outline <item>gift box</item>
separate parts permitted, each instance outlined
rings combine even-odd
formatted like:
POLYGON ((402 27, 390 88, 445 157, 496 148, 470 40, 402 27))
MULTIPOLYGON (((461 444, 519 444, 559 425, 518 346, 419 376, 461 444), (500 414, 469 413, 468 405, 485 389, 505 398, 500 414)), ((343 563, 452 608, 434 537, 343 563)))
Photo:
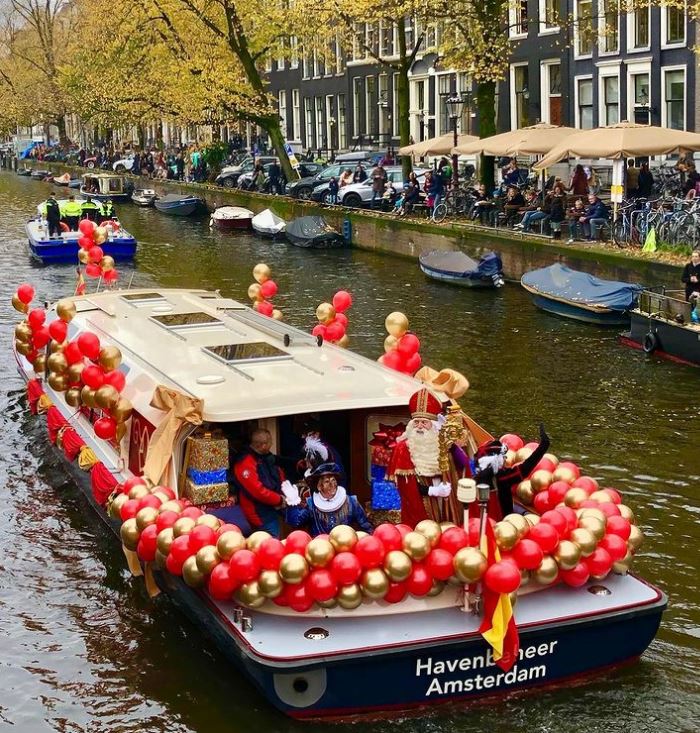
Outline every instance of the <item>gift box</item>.
POLYGON ((371 454, 371 463, 378 466, 387 467, 391 459, 391 456, 397 440, 403 433, 406 427, 405 423, 400 422, 393 425, 379 423, 379 430, 375 431, 372 438, 369 443, 372 449, 371 454))
POLYGON ((372 481, 381 481, 385 480, 386 476, 386 466, 382 465, 378 465, 372 462, 371 467, 371 477, 372 481))
POLYGON ((189 477, 185 484, 184 493, 185 497, 190 500, 193 504, 197 505, 227 501, 229 494, 229 486, 226 482, 202 485, 196 484, 189 477))
POLYGON ((394 524, 401 524, 401 514, 400 510, 369 510, 367 514, 370 522, 375 528, 381 524, 387 523, 394 524))
POLYGON ((217 471, 224 470, 228 467, 229 459, 228 442, 226 438, 213 436, 209 433, 188 438, 188 453, 187 467, 193 469, 200 471, 217 471))
POLYGON ((191 467, 187 469, 187 478, 194 484, 200 486, 223 483, 227 483, 227 469, 223 468, 218 470, 210 471, 202 471, 191 467))
POLYGON ((398 490, 393 482, 382 480, 382 481, 372 481, 371 502, 372 510, 400 510, 401 506, 400 496, 398 490))

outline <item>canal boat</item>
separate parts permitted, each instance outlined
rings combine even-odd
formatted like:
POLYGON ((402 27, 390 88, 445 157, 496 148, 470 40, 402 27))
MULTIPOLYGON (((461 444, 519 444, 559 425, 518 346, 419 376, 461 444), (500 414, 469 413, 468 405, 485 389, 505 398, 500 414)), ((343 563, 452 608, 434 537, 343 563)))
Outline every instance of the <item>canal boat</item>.
POLYGON ((53 183, 59 186, 71 188, 79 188, 82 182, 80 178, 72 178, 68 172, 60 176, 53 176, 53 183))
MULTIPOLYGON (((80 248, 78 240, 82 235, 77 231, 66 231, 66 225, 62 224, 61 237, 49 236, 47 222, 40 216, 26 222, 25 229, 27 234, 29 254, 35 259, 45 264, 66 263, 76 263, 78 259, 78 252, 80 248)), ((119 224, 118 220, 112 219, 108 228, 108 239, 100 246, 105 255, 109 255, 118 261, 130 260, 135 256, 137 245, 136 239, 119 224)))
POLYGON ((204 203, 201 198, 191 195, 168 194, 157 198, 154 203, 156 209, 167 214, 177 216, 189 216, 194 214, 203 208, 204 203))
MULTIPOLYGON (((121 398, 128 400, 128 414, 120 440, 102 434, 103 410, 84 404, 77 410, 75 389, 68 401, 65 382, 51 373, 45 381, 33 370, 24 341, 14 344, 18 370, 28 385, 28 399, 33 412, 45 412, 50 440, 59 446, 90 505, 124 543, 133 543, 131 532, 146 515, 126 519, 128 496, 155 497, 152 507, 181 493, 193 477, 188 468, 195 441, 222 440, 241 445, 255 426, 270 431, 275 451, 283 454, 296 440, 296 426, 303 415, 314 414, 342 440, 335 447, 350 457, 347 483, 363 502, 372 492, 374 445, 387 426, 406 425, 409 398, 423 383, 266 316, 218 292, 158 288, 99 292, 47 307, 46 327, 59 317, 69 321, 70 342, 101 349, 109 369, 119 370, 125 381, 121 398), (145 473, 158 485, 149 490, 140 476, 145 473)), ((358 585, 345 586, 357 603, 310 605, 306 611, 259 599, 241 595, 217 600, 196 577, 159 560, 139 566, 138 544, 123 545, 133 574, 144 573, 215 640, 232 664, 279 710, 296 719, 330 719, 382 715, 533 690, 599 674, 638 659, 655 636, 667 600, 660 590, 632 574, 609 574, 575 588, 558 584, 522 593, 514 610, 520 642, 502 670, 481 633, 477 605, 467 603, 465 585, 442 584, 438 593, 410 595, 394 603, 358 596, 358 585)), ((188 530, 200 524, 226 531, 208 515, 194 512, 188 530)), ((206 448, 201 453, 213 471, 227 451, 206 448)), ((480 442, 491 436, 465 416, 472 437, 480 442)), ((212 545, 207 555, 222 560, 212 545)))
MULTIPOLYGON (((685 300, 685 293, 681 290, 675 291, 662 289, 661 293, 646 289, 641 293, 638 305, 630 311, 630 330, 621 334, 621 341, 625 344, 644 351, 648 354, 654 354, 667 359, 700 367, 700 323, 693 320, 693 305, 685 300)), ((700 307, 695 306, 696 311, 700 314, 700 307)))
POLYGON ((132 192, 131 201, 138 206, 143 207, 153 207, 158 196, 155 190, 151 189, 136 189, 132 192))
POLYGON ((285 233, 289 242, 298 247, 319 249, 338 248, 344 246, 345 242, 342 236, 326 222, 322 216, 305 216, 293 220, 286 225, 285 233))
POLYGON ((52 176, 52 172, 50 170, 38 169, 32 169, 29 175, 33 179, 42 181, 51 180, 52 176))
POLYGON ((279 237, 283 235, 286 228, 286 222, 269 209, 266 209, 254 216, 251 223, 254 231, 260 235, 266 237, 279 237))
POLYGON ((224 206, 216 209, 211 215, 210 222, 210 226, 222 231, 243 230, 248 230, 252 228, 252 220, 255 213, 243 207, 233 206, 224 206))
POLYGON ((556 263, 550 266, 525 273, 521 279, 521 284, 531 295, 535 305, 546 312, 587 323, 599 325, 624 325, 630 322, 630 310, 634 307, 643 288, 641 285, 601 279, 586 273, 572 269, 560 263, 556 263))
POLYGON ((90 197, 95 200, 102 201, 112 200, 113 202, 130 200, 132 186, 123 175, 91 172, 83 175, 80 190, 81 195, 90 197))
POLYGON ((19 168, 16 172, 17 175, 21 177, 30 177, 33 171, 33 169, 25 167, 23 168, 19 168))
POLYGON ((460 251, 433 250, 419 254, 419 265, 422 272, 432 279, 460 286, 474 288, 500 288, 505 284, 500 256, 494 252, 487 252, 477 261, 460 251))

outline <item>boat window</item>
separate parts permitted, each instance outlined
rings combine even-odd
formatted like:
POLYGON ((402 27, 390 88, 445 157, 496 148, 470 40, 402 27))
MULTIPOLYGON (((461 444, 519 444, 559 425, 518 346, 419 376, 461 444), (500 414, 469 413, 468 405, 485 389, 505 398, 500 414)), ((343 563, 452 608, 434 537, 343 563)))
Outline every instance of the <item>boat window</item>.
POLYGON ((192 326, 207 324, 222 323, 220 320, 204 312, 192 312, 194 313, 171 314, 153 316, 153 320, 167 327, 171 328, 175 327, 192 326))
POLYGON ((291 358, 288 353, 271 345, 264 342, 254 342, 252 343, 246 343, 226 344, 215 346, 204 347, 203 350, 207 352, 219 360, 228 363, 240 363, 259 360, 266 360, 284 358, 291 358))
POLYGON ((120 296, 131 305, 137 308, 150 308, 159 305, 170 305, 165 297, 158 293, 133 293, 120 296))
POLYGON ((162 295, 158 293, 131 293, 120 296, 125 300, 128 301, 144 300, 163 299, 162 295))

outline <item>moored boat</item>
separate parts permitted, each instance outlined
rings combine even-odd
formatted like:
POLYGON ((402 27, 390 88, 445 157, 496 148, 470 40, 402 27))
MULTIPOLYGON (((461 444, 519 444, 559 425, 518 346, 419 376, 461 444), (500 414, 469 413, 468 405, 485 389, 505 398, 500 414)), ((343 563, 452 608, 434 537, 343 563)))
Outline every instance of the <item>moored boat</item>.
POLYGON ((123 175, 102 173, 87 173, 82 176, 82 183, 80 187, 80 193, 84 196, 90 196, 92 199, 100 201, 126 201, 130 200, 131 194, 131 185, 123 175))
POLYGON ((501 258, 496 252, 487 252, 477 261, 460 251, 433 250, 428 252, 421 253, 419 257, 419 266, 423 273, 433 279, 460 286, 480 288, 498 288, 503 286, 504 282, 501 258))
POLYGON ((23 177, 30 177, 33 171, 33 169, 25 167, 23 168, 19 168, 16 172, 17 175, 23 177))
MULTIPOLYGON (((295 420, 308 413, 318 413, 321 423, 335 426, 341 454, 351 455, 348 484, 363 502, 372 495, 373 442, 388 423, 391 428, 407 420, 409 397, 423 385, 400 373, 268 318, 242 304, 212 291, 149 289, 108 291, 61 302, 48 308, 46 322, 70 321, 71 341, 123 376, 121 439, 104 432, 110 408, 89 407, 51 368, 63 368, 62 359, 45 360, 50 374, 45 381, 34 371, 39 355, 29 360, 28 324, 19 324, 15 344, 19 373, 28 381, 28 398, 33 411, 45 411, 50 438, 70 462, 87 445, 95 455, 89 471, 73 471, 91 506, 120 537, 133 570, 141 572, 139 543, 159 515, 157 506, 172 512, 179 490, 161 488, 187 486, 192 430, 201 423, 205 436, 218 435, 239 445, 253 427, 264 427, 280 447, 294 437, 295 420), (155 485, 151 491, 138 478, 144 472, 155 485)), ((554 583, 560 571, 551 556, 550 581, 535 592, 522 592, 514 612, 519 631, 519 650, 512 652, 507 669, 499 665, 481 633, 479 615, 464 612, 466 588, 461 583, 437 585, 433 594, 431 579, 422 591, 391 602, 360 590, 358 583, 344 583, 342 599, 354 603, 313 605, 297 611, 290 595, 279 605, 266 601, 257 580, 239 586, 218 600, 207 586, 204 559, 212 573, 235 530, 224 530, 212 514, 189 513, 177 528, 177 537, 208 526, 216 541, 190 555, 179 568, 155 554, 145 562, 146 579, 157 565, 155 581, 176 603, 210 634, 232 662, 270 702, 292 718, 339 718, 353 715, 378 715, 567 683, 636 660, 653 640, 666 604, 664 593, 635 576, 605 572, 576 588, 554 583)), ((234 538, 247 563, 270 537, 234 538)), ((346 559, 362 540, 345 532, 330 535, 346 559)), ((301 571, 289 579, 285 592, 305 591, 301 571)), ((286 547, 286 557, 309 572, 303 555, 286 547)), ((465 422, 477 442, 490 437, 472 421, 465 422)), ((380 539, 381 559, 367 560, 369 569, 379 570, 386 550, 380 539)), ((183 548, 190 540, 175 540, 174 524, 168 526, 170 552, 175 541, 183 548)), ((426 554, 433 545, 418 537, 426 554)))
POLYGON ((137 205, 143 207, 153 207, 158 196, 154 189, 135 189, 131 195, 132 202, 137 205))
POLYGON ((547 267, 525 273, 521 279, 522 286, 531 294, 534 304, 542 310, 557 315, 597 325, 624 325, 630 322, 629 312, 634 306, 642 289, 642 285, 600 279, 587 273, 577 271, 559 263, 547 267))
POLYGON ((203 207, 203 202, 201 198, 191 195, 168 194, 157 198, 154 203, 156 209, 164 213, 177 216, 189 216, 197 212, 203 207))
POLYGON ((343 247, 345 243, 343 237, 327 223, 322 216, 305 216, 293 220, 286 225, 285 233, 288 240, 296 246, 304 248, 326 249, 343 247))
POLYGON ((685 300, 684 291, 669 291, 657 292, 646 290, 641 293, 638 305, 630 311, 630 330, 621 334, 622 342, 635 348, 642 349, 645 353, 700 367, 700 324, 692 318, 693 305, 685 300))
POLYGON ((43 181, 52 179, 52 173, 50 170, 38 169, 32 169, 29 174, 32 179, 39 180, 43 181))
POLYGON ((253 217, 251 223, 253 228, 259 235, 267 237, 278 237, 284 234, 286 227, 286 222, 269 209, 265 209, 253 217))
POLYGON ((218 208, 211 214, 210 225, 211 226, 223 231, 240 230, 247 230, 251 228, 251 223, 254 216, 253 212, 243 207, 233 206, 224 206, 218 208))

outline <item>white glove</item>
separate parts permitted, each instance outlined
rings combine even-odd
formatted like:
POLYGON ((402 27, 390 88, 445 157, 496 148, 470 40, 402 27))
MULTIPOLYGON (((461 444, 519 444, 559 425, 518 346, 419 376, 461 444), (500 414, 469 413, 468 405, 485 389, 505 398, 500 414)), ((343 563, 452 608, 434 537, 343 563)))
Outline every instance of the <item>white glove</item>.
POLYGON ((439 497, 444 498, 449 496, 451 492, 452 488, 450 484, 444 482, 440 482, 428 488, 428 495, 434 497, 439 497))
POLYGON ((281 485, 281 490, 284 496, 287 506, 296 506, 300 504, 301 500, 298 488, 286 479, 281 485))

